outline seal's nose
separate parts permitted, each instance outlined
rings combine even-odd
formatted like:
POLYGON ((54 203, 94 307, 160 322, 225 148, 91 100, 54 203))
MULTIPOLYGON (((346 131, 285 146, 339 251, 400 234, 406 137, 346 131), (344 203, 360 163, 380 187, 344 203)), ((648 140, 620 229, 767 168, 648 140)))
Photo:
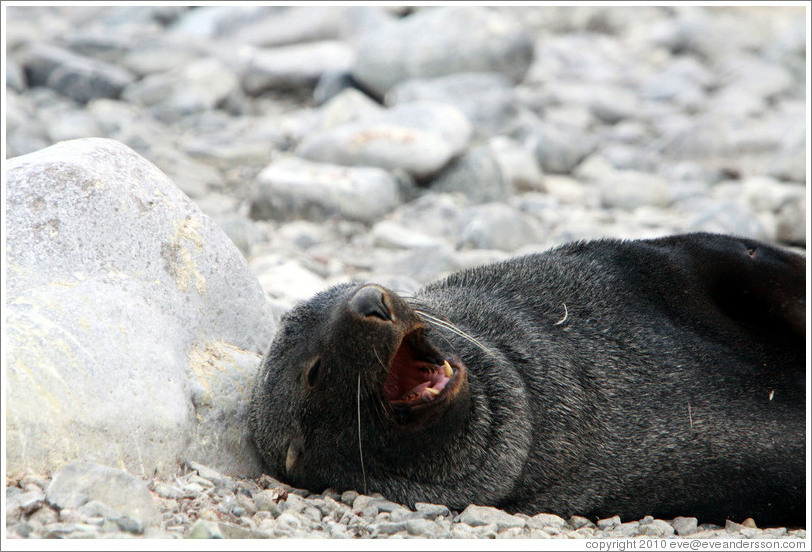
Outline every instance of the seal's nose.
POLYGON ((386 321, 391 321, 392 317, 384 301, 384 291, 380 288, 373 285, 363 286, 349 301, 349 308, 357 314, 363 317, 374 316, 386 321))

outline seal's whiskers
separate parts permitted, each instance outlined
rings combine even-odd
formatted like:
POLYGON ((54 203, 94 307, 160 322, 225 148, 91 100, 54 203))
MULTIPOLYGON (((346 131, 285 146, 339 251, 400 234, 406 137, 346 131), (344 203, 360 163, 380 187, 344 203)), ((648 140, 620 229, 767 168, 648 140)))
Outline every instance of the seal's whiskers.
POLYGON ((373 346, 372 349, 374 354, 384 371, 388 371, 387 365, 384 363, 373 346))
POLYGON ((413 310, 418 314, 441 327, 445 328, 470 342, 478 347, 484 352, 494 358, 497 358, 494 353, 475 338, 463 331, 453 324, 435 317, 420 309, 414 308, 413 310))
POLYGON ((361 433, 361 416, 360 403, 361 381, 361 374, 359 370, 358 375, 357 398, 357 410, 358 432, 359 453, 364 486, 364 494, 367 494, 367 486, 364 462, 363 455, 361 433))

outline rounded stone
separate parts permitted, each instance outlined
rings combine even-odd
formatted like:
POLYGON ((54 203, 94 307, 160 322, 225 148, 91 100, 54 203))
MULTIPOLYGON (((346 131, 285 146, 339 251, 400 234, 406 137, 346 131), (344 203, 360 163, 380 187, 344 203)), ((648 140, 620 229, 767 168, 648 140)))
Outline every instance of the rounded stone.
POLYGON ((258 473, 261 467, 245 430, 236 430, 249 398, 251 378, 274 328, 271 310, 256 279, 241 254, 209 218, 202 214, 157 168, 120 143, 100 138, 69 141, 8 162, 8 272, 7 336, 10 345, 8 360, 8 469, 50 471, 77 459, 122 466, 135 474, 174 473, 188 454, 213 466, 244 473, 258 473), (206 400, 192 403, 193 381, 204 388, 206 400))
POLYGON ((356 61, 353 67, 353 75, 360 83, 382 96, 398 82, 414 77, 431 77, 455 73, 496 71, 504 74, 517 83, 527 71, 533 58, 533 44, 531 38, 516 24, 501 14, 477 7, 450 7, 420 11, 368 34, 359 42, 356 61))

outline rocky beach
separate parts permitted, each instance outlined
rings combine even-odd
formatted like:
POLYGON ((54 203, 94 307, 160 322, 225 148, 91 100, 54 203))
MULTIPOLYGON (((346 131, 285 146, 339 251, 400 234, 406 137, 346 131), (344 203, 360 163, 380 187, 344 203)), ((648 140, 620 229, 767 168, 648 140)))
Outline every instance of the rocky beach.
POLYGON ((807 7, 579 7, 171 6, 11 6, 6 6, 6 291, 6 533, 7 538, 258 538, 285 537, 367 538, 668 538, 807 539, 806 528, 763 528, 757 518, 710 525, 688 513, 675 519, 565 519, 546 513, 529 516, 473 505, 461 512, 433 503, 412 508, 353 491, 312 494, 265 477, 244 424, 252 376, 280 318, 292 305, 333 284, 350 281, 376 282, 404 294, 456 270, 594 237, 645 238, 695 231, 723 232, 762 240, 805 253, 807 237, 807 7))

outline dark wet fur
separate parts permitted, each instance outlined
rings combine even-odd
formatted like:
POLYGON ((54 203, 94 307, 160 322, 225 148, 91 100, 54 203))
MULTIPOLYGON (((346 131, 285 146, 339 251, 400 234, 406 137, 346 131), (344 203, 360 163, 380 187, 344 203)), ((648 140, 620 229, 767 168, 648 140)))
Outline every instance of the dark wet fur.
POLYGON ((433 502, 460 509, 471 503, 496 506, 510 511, 624 518, 694 516, 707 523, 753 517, 760 526, 805 524, 805 258, 759 242, 712 234, 695 234, 652 240, 628 241, 604 240, 571 244, 543 253, 456 273, 421 290, 410 303, 442 317, 481 342, 491 353, 445 329, 434 327, 429 334, 435 346, 455 353, 468 368, 468 385, 455 404, 436 418, 394 426, 379 387, 392 348, 388 336, 346 317, 344 305, 359 286, 345 285, 324 292, 294 309, 285 319, 258 376, 250 421, 257 442, 271 474, 312 490, 362 488, 356 393, 361 372, 361 432, 367 488, 404 503, 433 502), (321 357, 320 385, 309 390, 301 374, 315 357, 321 357), (294 472, 285 473, 285 455, 291 441, 297 454, 294 472))

